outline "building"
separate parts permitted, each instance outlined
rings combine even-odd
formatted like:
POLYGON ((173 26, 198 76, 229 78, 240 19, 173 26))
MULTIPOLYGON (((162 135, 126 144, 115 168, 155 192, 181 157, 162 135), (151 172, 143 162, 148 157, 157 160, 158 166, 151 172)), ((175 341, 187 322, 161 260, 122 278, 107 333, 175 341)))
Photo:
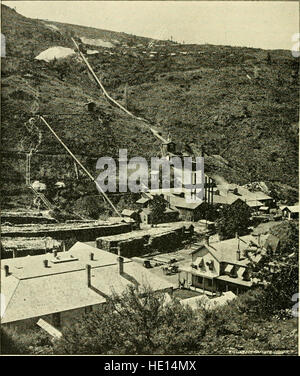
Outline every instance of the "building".
MULTIPOLYGON (((171 222, 175 222, 179 220, 179 212, 168 207, 167 207, 164 212, 160 219, 160 222, 163 223, 171 222)), ((140 219, 142 223, 147 224, 153 224, 152 211, 150 207, 146 207, 141 210, 140 215, 140 219)))
POLYGON ((224 184, 222 185, 217 185, 214 189, 213 203, 216 205, 231 205, 238 199, 244 201, 252 211, 257 211, 261 209, 265 212, 270 208, 275 207, 275 200, 271 197, 261 191, 249 191, 247 188, 239 186, 236 184, 224 184))
POLYGON ((96 109, 96 103, 92 101, 91 101, 89 102, 88 102, 84 104, 87 108, 89 112, 94 112, 96 109))
POLYGON ((154 291, 163 291, 171 294, 174 286, 150 272, 141 265, 123 257, 92 247, 83 243, 78 242, 68 251, 57 255, 48 253, 44 255, 31 256, 8 259, 1 263, 1 292, 5 298, 5 303, 1 321, 1 325, 11 327, 22 330, 34 326, 41 319, 57 328, 70 324, 81 315, 92 311, 106 302, 106 297, 113 292, 121 294, 127 286, 133 285, 138 288, 147 285, 154 291))
POLYGON ((283 208, 282 207, 283 218, 290 220, 295 219, 299 219, 299 205, 294 205, 296 206, 287 206, 283 208))
POLYGON ((188 202, 185 198, 173 195, 168 197, 170 208, 176 209, 179 213, 182 220, 189 221, 197 221, 201 219, 205 218, 205 213, 206 203, 202 201, 194 202, 188 202))
MULTIPOLYGON (((190 264, 185 265, 180 268, 180 277, 181 284, 189 287, 192 286, 214 294, 230 290, 237 294, 245 291, 251 287, 253 282, 250 277, 248 253, 256 251, 261 248, 261 238, 248 235, 247 236, 239 237, 218 242, 210 243, 207 236, 207 241, 194 249, 191 253, 192 259, 190 264)), ((261 256, 254 256, 253 259, 257 262, 261 256)))
POLYGON ((134 221, 139 222, 139 216, 138 212, 135 211, 130 209, 124 209, 121 214, 123 218, 129 218, 133 220, 134 221))

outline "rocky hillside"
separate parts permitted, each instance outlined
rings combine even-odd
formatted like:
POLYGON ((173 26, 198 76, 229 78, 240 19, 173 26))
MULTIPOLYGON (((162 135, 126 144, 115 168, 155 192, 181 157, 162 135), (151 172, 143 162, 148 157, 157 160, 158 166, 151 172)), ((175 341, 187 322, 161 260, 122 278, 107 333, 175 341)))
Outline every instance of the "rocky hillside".
POLYGON ((32 148, 36 149, 32 158, 32 179, 55 179, 75 178, 73 162, 45 127, 27 123, 33 114, 44 114, 59 135, 90 169, 95 174, 96 159, 103 155, 117 156, 119 148, 128 148, 129 156, 140 155, 147 157, 159 155, 160 144, 142 123, 129 117, 108 103, 76 54, 48 62, 35 60, 36 56, 49 48, 58 46, 74 48, 71 35, 79 42, 93 68, 110 94, 135 114, 148 119, 165 135, 170 134, 179 147, 189 144, 197 154, 203 144, 207 153, 206 168, 210 173, 217 174, 231 182, 266 181, 297 189, 298 179, 298 115, 299 63, 288 50, 268 51, 256 49, 206 45, 181 45, 166 41, 157 41, 125 34, 54 22, 25 18, 2 4, 2 32, 6 37, 7 50, 2 62, 2 107, 1 130, 3 183, 2 188, 4 195, 21 194, 25 183, 25 153, 32 148), (97 112, 89 112, 85 104, 91 100, 97 103, 97 112))

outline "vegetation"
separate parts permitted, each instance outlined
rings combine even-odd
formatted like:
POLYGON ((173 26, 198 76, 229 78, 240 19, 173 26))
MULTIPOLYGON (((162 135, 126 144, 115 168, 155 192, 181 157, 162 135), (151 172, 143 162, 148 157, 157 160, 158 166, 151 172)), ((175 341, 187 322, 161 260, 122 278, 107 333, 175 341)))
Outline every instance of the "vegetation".
MULTIPOLYGON (((274 51, 224 46, 175 44, 171 42, 158 42, 156 58, 150 58, 149 39, 74 25, 48 22, 58 27, 59 31, 53 30, 42 21, 25 18, 2 4, 2 28, 7 40, 7 56, 2 63, 2 112, 1 133, 4 152, 2 162, 4 172, 2 190, 8 198, 12 187, 24 188, 24 171, 20 167, 25 161, 17 151, 28 152, 24 139, 27 131, 24 125, 34 113, 49 114, 48 119, 59 135, 78 156, 82 163, 96 176, 96 158, 107 155, 117 158, 119 148, 127 148, 129 157, 138 155, 148 158, 160 154, 160 144, 140 122, 127 116, 105 101, 94 81, 89 78, 84 64, 74 57, 52 63, 33 60, 37 54, 50 47, 56 46, 73 47, 70 37, 101 38, 106 41, 118 40, 117 47, 110 49, 111 55, 102 47, 97 47, 99 54, 89 56, 89 61, 111 95, 120 101, 124 96, 124 87, 128 87, 130 107, 136 115, 149 119, 165 136, 169 133, 178 146, 188 144, 196 155, 200 155, 200 148, 204 145, 209 156, 205 159, 205 172, 220 175, 230 182, 245 183, 253 180, 271 182, 274 187, 274 193, 287 200, 291 197, 285 193, 294 189, 292 197, 297 197, 298 183, 298 106, 298 60, 292 57, 289 51, 274 51), (88 112, 84 104, 93 99, 98 104, 95 112, 88 112), (125 48, 124 44, 134 44, 135 49, 125 48), (217 153, 229 162, 216 157, 217 153)), ((73 162, 46 128, 41 123, 42 141, 32 159, 32 176, 38 180, 44 175, 57 179, 66 176, 76 178, 73 162)), ((81 179, 86 186, 91 185, 82 174, 81 179)))
POLYGON ((151 211, 151 222, 152 224, 156 224, 161 223, 162 220, 164 215, 164 212, 166 208, 166 202, 164 198, 158 195, 155 195, 151 201, 149 207, 151 211))
POLYGON ((220 210, 219 217, 216 222, 216 228, 218 233, 222 239, 226 239, 233 238, 237 234, 241 236, 248 233, 248 228, 250 225, 250 217, 251 213, 249 208, 243 201, 239 201, 232 205, 226 205, 220 210))
POLYGON ((253 278, 257 278, 259 284, 264 286, 263 295, 260 301, 261 310, 262 314, 268 316, 274 314, 286 316, 291 315, 291 310, 295 303, 294 295, 298 293, 299 265, 299 227, 298 223, 286 222, 271 229, 273 234, 278 236, 280 241, 280 247, 274 253, 271 248, 261 254, 261 259, 256 263, 252 263, 252 274, 253 278))
POLYGON ((140 354, 183 354, 187 355, 208 354, 266 354, 270 353, 291 354, 297 354, 297 318, 290 318, 283 320, 275 316, 266 317, 261 315, 260 303, 263 293, 260 289, 247 292, 228 304, 209 312, 201 304, 197 310, 192 310, 188 307, 181 305, 176 298, 167 303, 163 295, 152 292, 146 288, 141 296, 132 288, 124 292, 121 296, 115 295, 110 298, 107 304, 100 307, 97 311, 87 314, 69 327, 63 329, 63 337, 59 340, 51 341, 47 334, 37 331, 15 334, 7 329, 1 328, 1 337, 2 353, 27 354, 95 354, 111 355, 118 354, 129 355, 140 354))

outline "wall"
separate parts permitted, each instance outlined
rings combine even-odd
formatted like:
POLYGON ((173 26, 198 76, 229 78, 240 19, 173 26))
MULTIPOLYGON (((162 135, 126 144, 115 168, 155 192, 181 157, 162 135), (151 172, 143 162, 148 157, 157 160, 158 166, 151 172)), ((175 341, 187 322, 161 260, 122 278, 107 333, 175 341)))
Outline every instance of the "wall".
POLYGON ((19 228, 16 227, 13 231, 6 232, 2 228, 2 236, 13 237, 38 237, 49 236, 55 239, 60 240, 65 240, 70 238, 74 238, 78 241, 94 241, 97 237, 104 236, 108 236, 117 234, 126 233, 131 231, 131 225, 126 223, 114 225, 101 225, 93 227, 87 228, 73 229, 74 225, 70 225, 69 229, 64 229, 56 230, 53 227, 46 230, 41 231, 37 229, 36 231, 24 232, 21 227, 19 228))
POLYGON ((118 247, 120 247, 121 256, 128 257, 141 256, 147 253, 154 251, 160 251, 167 252, 175 249, 182 245, 183 240, 191 235, 184 232, 185 228, 183 227, 174 230, 154 235, 144 235, 139 237, 137 236, 124 240, 120 239, 120 241, 116 235, 116 239, 97 238, 96 243, 97 248, 103 249, 110 252, 114 253, 118 253, 118 247))

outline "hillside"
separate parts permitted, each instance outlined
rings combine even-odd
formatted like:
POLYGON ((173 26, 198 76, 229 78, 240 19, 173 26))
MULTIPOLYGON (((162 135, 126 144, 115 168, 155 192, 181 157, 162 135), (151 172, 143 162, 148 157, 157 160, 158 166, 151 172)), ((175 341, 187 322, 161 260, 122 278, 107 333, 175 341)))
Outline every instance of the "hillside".
POLYGON ((48 21, 28 19, 2 4, 2 32, 6 37, 7 50, 6 57, 2 59, 2 110, 1 127, 2 141, 2 192, 4 196, 25 193, 25 152, 38 145, 37 149, 32 158, 32 179, 48 178, 54 180, 76 177, 73 162, 45 127, 32 127, 27 123, 29 118, 36 113, 47 115, 47 119, 61 137, 94 174, 96 161, 101 156, 118 156, 118 148, 127 148, 130 156, 139 155, 147 158, 158 155, 160 151, 159 143, 142 123, 129 117, 108 103, 87 72, 85 66, 75 54, 67 58, 50 62, 38 61, 33 58, 48 48, 57 46, 74 48, 70 36, 82 42, 83 49, 98 51, 93 55, 87 55, 90 63, 110 94, 135 114, 148 119, 159 128, 164 135, 170 134, 179 145, 190 144, 197 154, 203 144, 210 157, 206 157, 206 171, 220 175, 230 182, 243 183, 264 180, 294 190, 298 188, 298 103, 299 78, 298 61, 287 51, 266 51, 258 49, 205 45, 180 45, 166 41, 155 41, 126 34, 48 21), (97 111, 93 113, 87 111, 85 104, 91 100, 97 102, 97 111), (221 155, 224 159, 212 155, 221 155))

